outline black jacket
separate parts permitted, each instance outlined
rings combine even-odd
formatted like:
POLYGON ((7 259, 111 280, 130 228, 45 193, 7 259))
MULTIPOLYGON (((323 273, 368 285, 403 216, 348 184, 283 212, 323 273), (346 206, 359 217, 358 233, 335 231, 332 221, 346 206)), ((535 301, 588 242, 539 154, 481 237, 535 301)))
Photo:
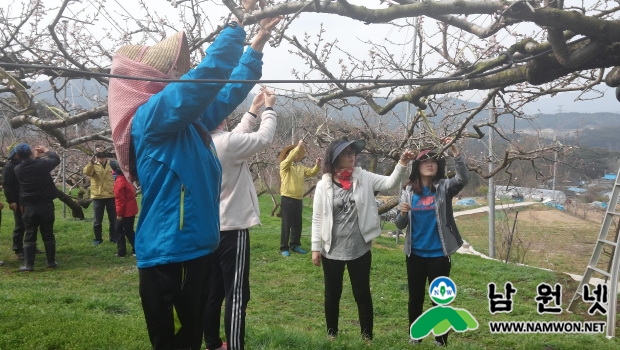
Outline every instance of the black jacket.
POLYGON ((14 169, 21 161, 17 159, 12 159, 3 167, 2 174, 2 179, 3 190, 7 203, 19 203, 20 186, 15 174, 14 169))
POLYGON ((60 164, 60 159, 58 155, 52 151, 45 152, 46 158, 30 158, 23 160, 20 164, 15 167, 15 174, 21 186, 20 199, 20 204, 24 206, 27 205, 38 204, 42 202, 51 201, 57 197, 57 189, 50 174, 51 170, 60 164))

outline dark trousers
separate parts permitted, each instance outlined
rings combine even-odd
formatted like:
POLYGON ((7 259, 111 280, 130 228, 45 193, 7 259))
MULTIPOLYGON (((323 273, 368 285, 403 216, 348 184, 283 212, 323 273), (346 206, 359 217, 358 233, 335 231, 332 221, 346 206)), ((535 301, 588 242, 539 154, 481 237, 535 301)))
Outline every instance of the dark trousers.
MULTIPOLYGON (((451 266, 451 262, 450 257, 438 257, 430 258, 422 257, 411 254, 406 260, 409 296, 408 305, 409 326, 423 313, 424 300, 428 292, 427 281, 429 285, 436 277, 449 277, 451 266)), ((447 345, 448 332, 441 336, 435 337, 436 340, 442 344, 447 345)), ((433 301, 432 306, 436 305, 433 301)))
POLYGON ((297 246, 301 246, 302 216, 303 201, 300 199, 296 199, 284 196, 281 196, 281 240, 280 251, 286 251, 297 246))
POLYGON ((55 219, 54 206, 53 202, 49 201, 34 204, 30 204, 22 206, 22 217, 25 229, 24 242, 23 247, 36 246, 37 236, 38 231, 40 230, 42 239, 44 243, 51 242, 55 242, 55 237, 53 231, 53 227, 55 219))
POLYGON ((204 312, 208 282, 208 278, 210 255, 179 263, 174 263, 139 269, 139 290, 149 336, 153 350, 159 350, 188 349, 195 350, 201 349, 204 312))
POLYGON ((134 226, 135 216, 131 217, 124 217, 120 220, 116 220, 115 224, 116 228, 117 252, 118 256, 126 256, 127 252, 126 247, 126 242, 125 237, 130 244, 132 248, 132 253, 135 253, 134 245, 135 235, 134 226))
POLYGON ((341 297, 343 286, 343 277, 345 265, 347 268, 354 297, 357 305, 361 332, 362 336, 366 339, 372 339, 373 335, 373 307, 372 298, 370 290, 370 273, 372 258, 371 252, 369 250, 367 253, 356 259, 348 261, 334 260, 321 256, 324 275, 325 289, 325 301, 324 305, 327 330, 328 335, 332 336, 336 336, 338 332, 339 304, 341 297))
POLYGON ((107 212, 108 219, 109 223, 109 240, 115 240, 115 223, 116 219, 115 204, 115 198, 106 198, 104 199, 93 199, 93 205, 94 219, 93 224, 94 234, 95 240, 99 241, 103 241, 102 236, 102 226, 104 211, 107 212))
POLYGON ((249 273, 250 265, 250 247, 249 230, 221 231, 220 236, 220 242, 218 248, 212 255, 209 277, 209 290, 205 315, 204 336, 207 349, 216 349, 222 346, 222 340, 220 336, 220 321, 222 302, 226 299, 225 306, 224 321, 226 338, 228 342, 227 346, 228 350, 240 350, 244 349, 245 326, 246 310, 250 297, 249 273))
POLYGON ((12 248, 15 253, 23 253, 23 245, 25 232, 25 228, 22 216, 21 208, 18 204, 14 212, 13 210, 14 223, 13 236, 12 234, 13 240, 13 244, 12 248))

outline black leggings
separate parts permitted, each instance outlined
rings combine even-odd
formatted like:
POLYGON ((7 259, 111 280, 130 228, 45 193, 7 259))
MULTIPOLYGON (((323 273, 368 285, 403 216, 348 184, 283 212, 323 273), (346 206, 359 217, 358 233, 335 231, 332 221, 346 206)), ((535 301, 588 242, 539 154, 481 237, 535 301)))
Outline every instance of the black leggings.
MULTIPOLYGON (((436 257, 430 258, 422 257, 411 254, 406 260, 409 295, 408 306, 409 326, 422 314, 425 296, 428 294, 427 280, 429 284, 437 277, 449 277, 451 266, 451 262, 450 257, 436 257)), ((434 338, 442 344, 447 345, 447 338, 448 334, 434 338)), ((433 306, 437 305, 432 301, 433 306)))
POLYGON ((343 286, 343 277, 345 265, 347 267, 354 297, 357 304, 361 333, 365 339, 372 339, 373 335, 373 307, 372 298, 370 290, 370 273, 372 257, 371 252, 369 251, 362 256, 356 259, 348 261, 334 260, 321 256, 324 275, 325 287, 325 301, 324 305, 327 330, 329 336, 336 336, 338 332, 339 304, 341 297, 343 286))

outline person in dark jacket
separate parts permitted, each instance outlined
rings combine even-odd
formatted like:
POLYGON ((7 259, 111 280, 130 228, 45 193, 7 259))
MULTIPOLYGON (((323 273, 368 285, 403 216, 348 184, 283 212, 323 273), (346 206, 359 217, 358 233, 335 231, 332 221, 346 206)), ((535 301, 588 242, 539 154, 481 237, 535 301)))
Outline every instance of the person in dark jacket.
POLYGON ((20 202, 25 230, 24 242, 23 247, 25 265, 20 267, 20 271, 33 271, 34 267, 37 232, 40 229, 45 248, 48 269, 58 266, 55 259, 56 245, 53 229, 55 217, 53 200, 57 197, 57 191, 50 172, 61 163, 58 155, 44 146, 35 146, 36 155, 34 157, 30 148, 27 144, 22 143, 15 146, 17 155, 22 161, 14 170, 21 189, 20 196, 20 202))
POLYGON ((3 191, 10 210, 13 211, 14 221, 13 236, 13 244, 12 248, 19 260, 23 260, 23 242, 25 229, 23 223, 21 209, 19 203, 20 186, 15 175, 14 169, 21 161, 16 153, 16 147, 12 147, 8 155, 8 161, 2 171, 2 179, 3 191))
MULTIPOLYGON (((449 277, 451 268, 451 256, 463 243, 455 222, 452 206, 452 200, 463 188, 467 182, 467 170, 463 157, 453 143, 451 147, 451 152, 455 159, 456 175, 450 179, 446 178, 445 168, 446 164, 445 158, 438 153, 431 150, 424 150, 419 153, 412 165, 412 170, 409 179, 402 192, 400 202, 400 211, 395 220, 396 228, 403 229, 407 227, 404 248, 405 252, 409 294, 408 307, 409 326, 422 314, 425 295, 427 291, 426 284, 431 282, 438 277, 449 277)), ((435 337, 435 345, 447 346, 448 333, 435 337)), ((447 144, 452 143, 452 138, 445 138, 442 143, 447 144)), ((421 340, 410 339, 411 344, 418 344, 421 340)))

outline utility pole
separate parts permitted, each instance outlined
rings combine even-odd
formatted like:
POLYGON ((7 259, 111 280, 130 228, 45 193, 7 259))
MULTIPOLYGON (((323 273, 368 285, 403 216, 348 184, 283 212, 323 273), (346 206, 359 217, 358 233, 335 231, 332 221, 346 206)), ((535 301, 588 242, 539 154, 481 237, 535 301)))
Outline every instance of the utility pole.
MULTIPOLYGON (((489 217, 488 221, 489 239, 489 258, 495 258, 495 192, 493 175, 488 178, 488 197, 489 217)), ((488 132, 489 137, 488 148, 488 170, 490 174, 494 168, 493 147, 493 128, 490 124, 488 132)), ((489 108, 489 124, 493 121, 495 106, 495 100, 493 97, 492 104, 492 108, 489 108)))
MULTIPOLYGON (((66 195, 66 156, 65 147, 61 145, 62 149, 62 180, 63 184, 62 185, 63 191, 66 195)), ((64 29, 63 34, 63 41, 66 49, 67 43, 67 26, 68 20, 62 20, 64 29)), ((64 87, 64 97, 63 104, 66 113, 67 110, 67 86, 66 81, 63 81, 64 87)), ((67 219, 66 218, 66 211, 67 205, 63 201, 63 218, 67 219)), ((66 125, 63 129, 65 141, 67 138, 67 130, 66 125)), ((65 118, 68 117, 68 114, 63 112, 65 118)), ((69 65, 65 64, 67 67, 69 65)), ((64 78, 65 80, 68 78, 64 78)))
MULTIPOLYGON (((413 34, 412 43, 412 50, 410 72, 410 79, 414 79, 415 61, 417 46, 417 41, 419 22, 419 17, 415 17, 414 22, 413 34)), ((405 133, 405 137, 408 138, 408 132, 411 121, 412 123, 411 112, 411 103, 406 103, 406 114, 405 133)), ((399 242, 400 230, 397 229, 396 234, 396 244, 400 243, 399 242)), ((412 171, 410 162, 408 165, 409 173, 412 171)), ((413 87, 409 86, 409 93, 412 93, 412 88, 413 87)), ((408 141, 407 145, 408 149, 410 144, 408 141)), ((404 182, 408 180, 403 180, 404 182)))

